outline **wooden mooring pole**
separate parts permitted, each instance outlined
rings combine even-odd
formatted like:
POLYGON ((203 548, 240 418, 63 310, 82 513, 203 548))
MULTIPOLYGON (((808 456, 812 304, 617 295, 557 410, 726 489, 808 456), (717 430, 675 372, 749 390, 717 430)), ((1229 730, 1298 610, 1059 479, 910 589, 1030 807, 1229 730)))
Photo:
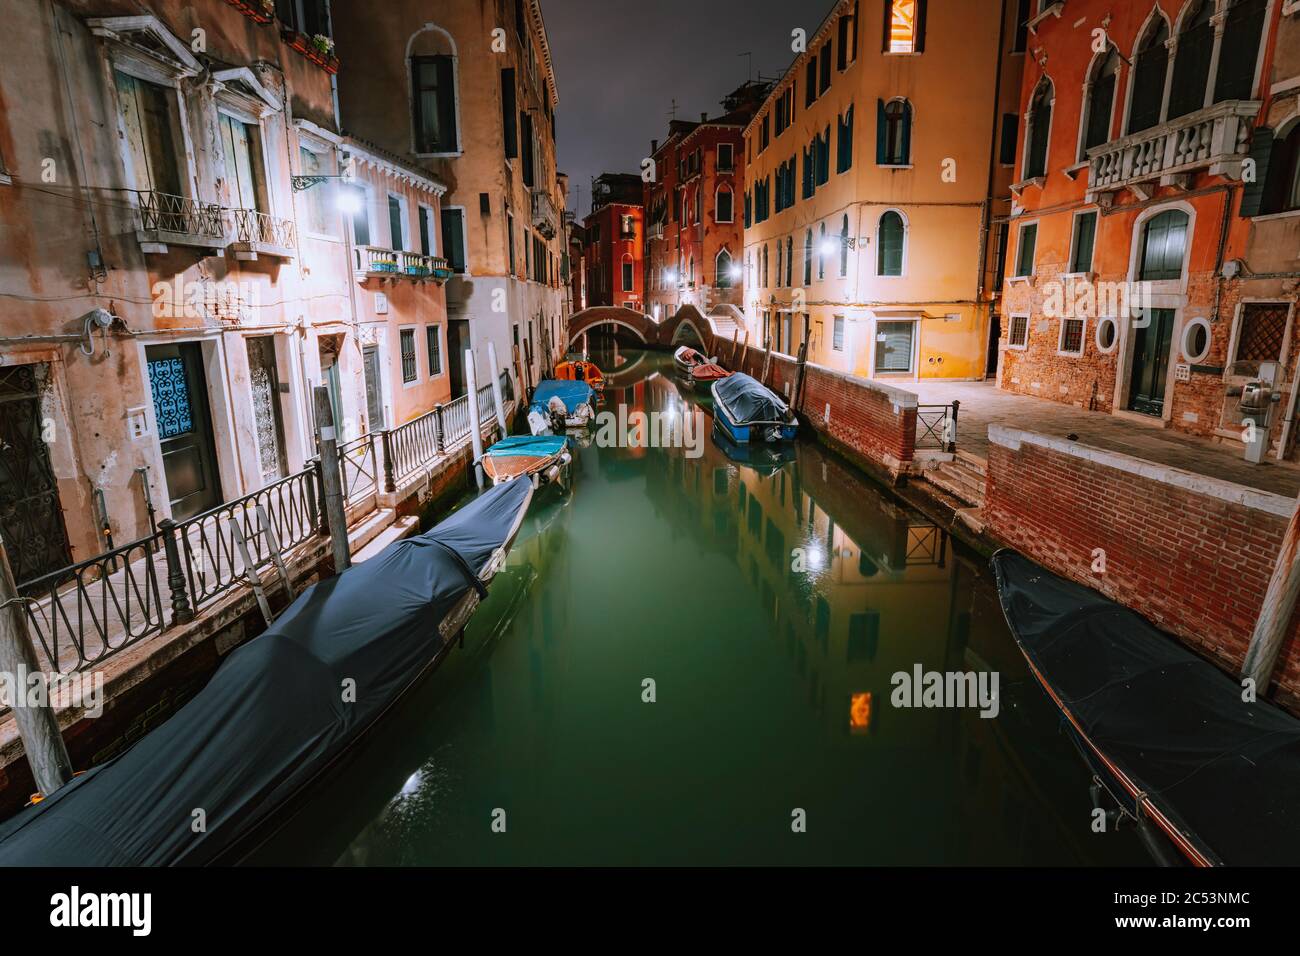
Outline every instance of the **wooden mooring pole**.
POLYGON ((19 597, 2 538, 0 541, 0 673, 7 677, 9 685, 20 698, 9 702, 38 791, 46 797, 71 780, 73 773, 69 755, 47 695, 30 706, 25 696, 29 678, 37 673, 44 680, 27 628, 25 606, 26 598, 19 597))
POLYGON ((1265 694, 1292 616, 1300 590, 1300 497, 1286 529, 1280 551, 1254 629, 1242 667, 1241 677, 1253 679, 1256 694, 1261 697, 1265 694))
POLYGON ((328 387, 321 384, 313 389, 315 413, 321 460, 321 474, 326 524, 330 537, 335 573, 341 573, 351 567, 346 515, 337 445, 337 437, 328 387))

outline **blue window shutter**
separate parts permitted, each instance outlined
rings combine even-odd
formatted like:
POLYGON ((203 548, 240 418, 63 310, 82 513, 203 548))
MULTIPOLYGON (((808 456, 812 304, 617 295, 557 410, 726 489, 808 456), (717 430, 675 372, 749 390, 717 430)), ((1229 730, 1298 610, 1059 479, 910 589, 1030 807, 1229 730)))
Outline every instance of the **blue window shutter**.
POLYGON ((886 147, 886 134, 887 122, 883 100, 877 99, 877 111, 876 164, 881 165, 887 164, 886 147))
POLYGON ((911 163, 910 146, 910 134, 912 118, 912 113, 910 102, 904 102, 904 110, 902 123, 901 140, 901 146, 903 157, 903 163, 911 163))
POLYGON ((914 48, 916 53, 920 53, 924 51, 925 36, 926 30, 926 0, 917 0, 915 14, 914 34, 915 38, 915 44, 914 48))
POLYGON ((1255 162, 1255 178, 1253 182, 1246 183, 1242 191, 1240 210, 1240 216, 1244 218, 1259 215, 1264 206, 1271 154, 1274 143, 1274 131, 1267 127, 1259 127, 1254 130, 1249 157, 1255 162))

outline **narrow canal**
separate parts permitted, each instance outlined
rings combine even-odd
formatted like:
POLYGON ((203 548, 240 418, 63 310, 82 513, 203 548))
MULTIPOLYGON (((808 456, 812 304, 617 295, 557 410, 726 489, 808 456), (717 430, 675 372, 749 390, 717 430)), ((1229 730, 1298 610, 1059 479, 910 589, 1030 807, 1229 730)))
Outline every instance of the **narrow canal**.
MULTIPOLYGON (((569 495, 539 493, 505 570, 468 628, 465 645, 407 700, 354 762, 260 853, 257 861, 347 864, 1117 864, 1147 862, 1131 833, 1093 834, 1085 770, 1006 629, 985 563, 817 446, 802 441, 787 461, 737 462, 706 432, 698 458, 682 448, 583 447, 578 453, 576 486, 569 495), (893 708, 891 676, 919 665, 928 671, 994 670, 1000 674, 1000 712, 987 720, 975 710, 893 708), (806 814, 806 832, 791 831, 796 808, 806 814), (504 810, 505 833, 492 829, 496 809, 504 810), (654 681, 654 703, 643 701, 646 678, 654 681)), ((663 355, 627 353, 604 407, 664 411, 699 402, 663 355)))

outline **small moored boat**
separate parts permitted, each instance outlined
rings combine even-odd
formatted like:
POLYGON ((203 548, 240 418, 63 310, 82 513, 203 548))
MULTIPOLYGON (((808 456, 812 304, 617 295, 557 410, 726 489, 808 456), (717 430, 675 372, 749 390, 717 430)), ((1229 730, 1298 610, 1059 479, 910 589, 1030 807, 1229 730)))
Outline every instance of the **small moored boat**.
POLYGON ((745 373, 735 373, 715 382, 712 387, 716 420, 734 442, 744 444, 752 441, 771 442, 793 439, 797 432, 797 422, 792 411, 782 398, 745 373))
POLYGON ((586 427, 594 418, 595 395, 591 386, 584 382, 576 381, 544 380, 538 384, 534 390, 527 416, 530 429, 534 435, 548 434, 567 427, 574 428, 586 427))
POLYGON ((594 362, 579 359, 558 363, 555 368, 555 378, 559 380, 584 382, 588 385, 599 395, 605 389, 605 382, 603 374, 594 362))
POLYGON ((731 372, 716 364, 707 362, 690 370, 691 381, 696 388, 707 392, 715 382, 730 376, 731 372))
POLYGON ((200 693, 122 754, 85 772, 0 825, 0 866, 164 866, 238 863, 280 829, 391 709, 438 662, 460 634, 504 562, 534 492, 528 482, 491 489, 426 533, 392 543, 378 555, 306 588, 265 632, 232 651, 200 693), (202 808, 205 826, 195 829, 196 808, 202 808))
POLYGON ((676 368, 683 374, 689 374, 693 368, 709 363, 709 359, 697 350, 688 346, 683 345, 674 352, 673 359, 676 368))
POLYGON ((517 435, 501 439, 484 452, 482 463, 483 470, 496 485, 524 476, 534 478, 534 484, 558 479, 572 460, 566 436, 538 435, 517 435))
POLYGON ((1013 551, 1001 550, 992 559, 1001 605, 1011 630, 1034 675, 1063 716, 1064 724, 1094 776, 1094 801, 1103 787, 1123 815, 1136 822, 1137 832, 1159 863, 1181 862, 1178 853, 1196 865, 1292 865, 1300 854, 1300 720, 1263 700, 1246 702, 1241 683, 1160 631, 1135 612, 1086 587, 1054 575, 1013 551))

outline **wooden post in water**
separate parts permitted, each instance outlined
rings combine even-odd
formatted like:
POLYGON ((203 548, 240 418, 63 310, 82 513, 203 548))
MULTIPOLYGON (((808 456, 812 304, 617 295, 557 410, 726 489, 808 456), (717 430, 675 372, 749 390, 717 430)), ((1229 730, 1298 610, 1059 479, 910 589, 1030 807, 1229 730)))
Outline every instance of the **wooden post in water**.
POLYGON ((806 369, 806 357, 809 341, 809 333, 806 327, 805 332, 798 354, 796 379, 791 396, 790 410, 796 414, 799 408, 806 369))
POLYGON ((770 339, 765 347, 760 379, 761 383, 766 387, 770 368, 771 350, 770 339))
MULTIPOLYGON (((47 797, 69 781, 73 775, 71 762, 53 710, 47 699, 30 706, 25 698, 9 702, 36 785, 41 794, 47 797)), ((29 677, 42 672, 27 629, 25 605, 27 599, 19 597, 3 542, 0 538, 0 672, 7 676, 16 694, 24 695, 29 677)))
POLYGON ((483 453, 481 427, 479 412, 475 364, 472 350, 468 349, 464 353, 465 379, 468 390, 468 409, 472 447, 473 466, 477 488, 482 489, 484 484, 481 463, 483 453))
POLYGON ((1257 696, 1264 697, 1300 591, 1300 498, 1297 505, 1287 526, 1283 541, 1243 663, 1241 677, 1253 679, 1257 696))
POLYGON ((731 350, 729 363, 734 369, 737 350, 739 343, 739 327, 737 327, 733 334, 732 350, 731 350))
POLYGON ((501 371, 498 367, 494 343, 490 339, 487 346, 491 378, 491 382, 495 408, 498 421, 498 427, 503 438, 508 436, 508 429, 501 386, 501 371))
POLYGON ((321 385, 313 388, 314 404, 321 464, 320 470, 325 510, 326 526, 330 536, 335 573, 340 574, 351 566, 347 527, 346 512, 342 487, 336 433, 328 387, 321 385))
POLYGON ((750 336, 750 332, 748 328, 745 328, 743 342, 740 347, 739 353, 741 358, 741 364, 737 368, 744 373, 744 363, 748 356, 748 341, 750 336))

